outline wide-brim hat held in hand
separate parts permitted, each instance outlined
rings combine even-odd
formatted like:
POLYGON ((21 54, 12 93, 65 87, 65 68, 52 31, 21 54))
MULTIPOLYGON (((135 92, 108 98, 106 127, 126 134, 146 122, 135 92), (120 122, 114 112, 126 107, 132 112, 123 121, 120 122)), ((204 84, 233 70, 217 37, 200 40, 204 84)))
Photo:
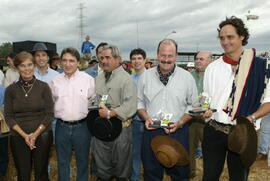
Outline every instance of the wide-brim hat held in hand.
POLYGON ((87 125, 89 130, 91 134, 92 135, 101 140, 104 141, 108 142, 113 141, 119 136, 122 130, 122 121, 119 119, 115 117, 109 118, 111 119, 101 118, 99 115, 99 114, 98 110, 92 110, 88 113, 87 120, 87 125))
POLYGON ((253 124, 245 117, 240 116, 242 117, 237 117, 236 120, 237 124, 233 126, 232 127, 229 133, 228 138, 228 147, 230 151, 234 152, 239 154, 243 165, 244 167, 248 168, 253 164, 256 159, 257 155, 257 146, 258 142, 257 138, 257 134, 253 124))
POLYGON ((181 143, 180 143, 175 139, 168 136, 157 136, 153 138, 151 142, 151 147, 158 161, 164 166, 168 168, 172 167, 176 165, 187 165, 189 162, 188 154, 186 150, 181 143))

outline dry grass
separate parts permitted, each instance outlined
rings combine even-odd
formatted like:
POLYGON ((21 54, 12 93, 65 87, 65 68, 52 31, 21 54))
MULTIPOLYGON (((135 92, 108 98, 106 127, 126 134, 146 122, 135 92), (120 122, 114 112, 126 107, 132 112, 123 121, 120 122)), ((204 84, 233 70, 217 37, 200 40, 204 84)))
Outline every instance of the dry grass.
MULTIPOLYGON (((270 179, 270 167, 267 166, 267 161, 265 160, 257 160, 253 165, 250 170, 249 179, 247 180, 252 181, 269 181, 270 179)), ((57 181, 57 171, 56 154, 55 150, 52 146, 52 149, 50 161, 51 166, 50 179, 52 181, 57 181)), ((16 172, 11 154, 10 155, 10 162, 7 173, 7 181, 13 181, 17 180, 16 172)), ((192 181, 201 181, 202 177, 202 169, 203 171, 202 163, 202 159, 198 159, 196 160, 197 164, 197 176, 194 178, 190 180, 192 181)), ((72 168, 72 177, 71 181, 75 181, 75 175, 76 171, 75 160, 73 156, 71 164, 72 168)), ((228 179, 228 174, 226 166, 225 167, 220 180, 223 181, 227 181, 228 179)), ((170 181, 169 177, 165 175, 164 179, 162 180, 166 181, 170 181)))

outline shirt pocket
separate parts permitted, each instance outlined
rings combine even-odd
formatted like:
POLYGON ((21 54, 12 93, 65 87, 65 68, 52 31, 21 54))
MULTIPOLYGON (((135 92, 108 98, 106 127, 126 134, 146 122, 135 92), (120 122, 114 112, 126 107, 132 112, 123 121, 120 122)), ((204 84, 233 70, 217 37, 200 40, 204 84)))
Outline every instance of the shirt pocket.
POLYGON ((75 94, 76 100, 73 100, 77 102, 77 105, 79 109, 79 113, 80 112, 84 114, 87 114, 88 112, 88 108, 90 105, 90 97, 88 95, 88 88, 86 87, 79 87, 75 88, 75 94))

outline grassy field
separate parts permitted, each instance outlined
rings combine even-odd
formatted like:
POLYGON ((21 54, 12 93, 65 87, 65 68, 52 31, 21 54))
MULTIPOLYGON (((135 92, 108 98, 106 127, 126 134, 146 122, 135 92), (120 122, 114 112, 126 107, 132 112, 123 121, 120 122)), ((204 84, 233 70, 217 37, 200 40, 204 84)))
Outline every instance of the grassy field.
MULTIPOLYGON (((253 165, 250 170, 249 179, 247 180, 252 181, 270 181, 270 167, 267 166, 267 161, 265 160, 257 160, 253 165)), ((50 162, 51 166, 50 179, 52 181, 57 181, 57 170, 56 153, 54 148, 52 147, 50 162)), ((16 172, 11 154, 10 155, 10 162, 7 173, 7 181, 16 181, 17 179, 16 172)), ((196 160, 197 164, 197 176, 194 178, 190 180, 192 181, 201 181, 202 177, 202 169, 203 171, 202 163, 202 159, 198 159, 196 160)), ((72 177, 71 181, 75 181, 75 175, 76 171, 75 160, 73 156, 71 164, 72 166, 72 177)), ((225 167, 220 180, 223 181, 227 181, 228 179, 228 174, 226 166, 225 167)), ((170 181, 169 177, 165 175, 163 180, 166 181, 170 181)), ((93 181, 93 179, 89 179, 89 181, 93 181)))

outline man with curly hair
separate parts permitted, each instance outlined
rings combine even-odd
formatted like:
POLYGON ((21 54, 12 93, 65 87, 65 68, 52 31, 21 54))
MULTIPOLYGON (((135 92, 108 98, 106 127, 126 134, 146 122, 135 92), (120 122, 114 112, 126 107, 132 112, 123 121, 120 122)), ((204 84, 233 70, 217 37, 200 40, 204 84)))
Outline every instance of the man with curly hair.
POLYGON ((269 77, 269 70, 267 70, 267 60, 256 57, 254 49, 244 49, 243 47, 248 43, 249 33, 242 20, 233 16, 221 22, 218 29, 218 36, 221 46, 224 50, 224 55, 209 65, 205 71, 204 84, 204 92, 207 92, 211 98, 211 107, 217 109, 217 112, 207 111, 203 116, 209 120, 204 129, 202 146, 204 167, 203 181, 218 181, 224 167, 225 159, 227 160, 229 175, 229 180, 238 181, 244 181, 248 180, 249 168, 257 157, 248 164, 241 158, 241 153, 235 153, 228 148, 228 135, 232 126, 237 124, 235 118, 239 116, 244 116, 249 121, 256 125, 256 120, 270 112, 270 84, 266 81, 269 77))

